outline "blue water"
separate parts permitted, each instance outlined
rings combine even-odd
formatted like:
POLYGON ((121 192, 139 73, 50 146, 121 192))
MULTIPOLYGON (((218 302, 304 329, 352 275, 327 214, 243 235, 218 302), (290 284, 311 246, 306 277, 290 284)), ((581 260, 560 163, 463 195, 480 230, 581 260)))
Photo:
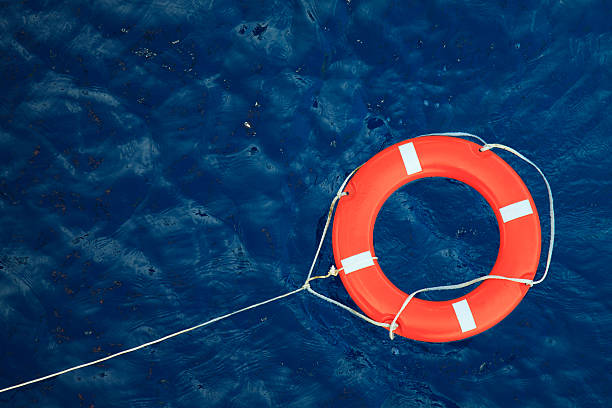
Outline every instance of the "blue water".
MULTIPOLYGON (((386 146, 422 133, 457 130, 475 132, 489 141, 511 145, 538 163, 549 177, 556 199, 558 239, 549 278, 531 291, 508 318, 484 334, 456 343, 428 344, 400 338, 390 342, 387 333, 307 294, 300 294, 141 351, 0 396, 0 405, 10 407, 257 407, 261 406, 332 407, 576 407, 609 406, 612 396, 612 283, 610 277, 612 208, 612 31, 609 1, 447 1, 425 2, 375 1, 71 1, 0 1, 0 388, 116 352, 296 288, 305 279, 331 198, 346 174, 386 146)), ((489 272, 500 244, 493 212, 476 192, 461 184, 437 178, 402 187, 384 206, 375 229, 376 251, 388 276, 403 290, 466 280, 489 272)), ((500 153, 525 179, 540 211, 545 246, 549 227, 545 187, 536 172, 513 157, 500 153)), ((341 302, 352 304, 339 279, 316 282, 317 289, 341 302)), ((316 273, 325 273, 333 258, 328 240, 316 273)), ((449 299, 454 295, 434 294, 433 299, 449 299)))

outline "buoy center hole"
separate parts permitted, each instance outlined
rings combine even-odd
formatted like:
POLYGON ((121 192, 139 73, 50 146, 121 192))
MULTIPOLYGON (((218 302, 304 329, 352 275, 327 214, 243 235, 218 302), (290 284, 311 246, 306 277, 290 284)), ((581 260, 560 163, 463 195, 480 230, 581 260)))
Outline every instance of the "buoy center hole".
MULTIPOLYGON (((461 283, 490 273, 496 259, 499 248, 499 232, 494 212, 486 201, 477 191, 466 184, 453 179, 436 177, 417 180, 406 185, 396 191, 387 199, 378 215, 374 230, 374 245, 379 264, 389 280, 400 289, 407 293, 423 288, 461 283)), ((416 295, 420 298, 437 301, 454 299, 472 291, 476 285, 461 289, 430 292, 416 295)))

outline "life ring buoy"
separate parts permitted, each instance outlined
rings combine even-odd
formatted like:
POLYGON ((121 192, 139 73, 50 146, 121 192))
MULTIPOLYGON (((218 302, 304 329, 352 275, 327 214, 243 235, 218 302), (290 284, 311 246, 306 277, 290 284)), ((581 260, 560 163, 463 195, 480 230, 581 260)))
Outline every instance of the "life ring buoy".
MULTIPOLYGON (((442 177, 454 179, 467 184, 479 192, 493 209, 499 225, 500 243, 498 256, 490 274, 532 280, 536 273, 540 257, 541 239, 540 223, 533 198, 519 175, 503 160, 491 151, 480 151, 480 146, 467 140, 444 136, 425 136, 404 141, 389 147, 372 157, 351 178, 344 190, 347 194, 340 199, 334 218, 332 236, 334 258, 344 286, 353 300, 366 315, 379 322, 391 323, 407 296, 385 277, 374 252, 373 232, 377 215, 387 198, 400 187, 414 180, 429 177, 442 177)), ((411 339, 430 342, 445 342, 463 339, 485 331, 504 319, 520 302, 530 287, 511 281, 488 279, 464 296, 448 301, 430 301, 413 298, 398 318, 395 333, 411 339)))

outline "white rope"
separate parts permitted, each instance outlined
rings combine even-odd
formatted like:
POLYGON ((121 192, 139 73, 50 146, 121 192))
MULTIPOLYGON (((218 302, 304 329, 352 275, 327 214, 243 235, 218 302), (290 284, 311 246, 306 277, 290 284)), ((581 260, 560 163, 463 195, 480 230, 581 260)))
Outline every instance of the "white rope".
POLYGON ((398 327, 397 320, 408 304, 417 294, 431 291, 450 290, 463 288, 482 281, 490 279, 505 280, 525 284, 531 287, 544 281, 548 273, 552 256, 554 246, 555 230, 554 204, 552 192, 549 182, 539 167, 533 162, 515 150, 507 146, 499 144, 489 144, 479 137, 471 134, 460 132, 452 132, 450 133, 443 133, 438 135, 475 137, 484 143, 483 147, 479 149, 482 152, 495 148, 503 149, 515 155, 535 168, 544 180, 547 189, 549 202, 550 226, 550 239, 546 264, 543 276, 538 280, 521 279, 495 275, 487 275, 462 283, 451 285, 439 286, 421 289, 411 293, 405 300, 393 320, 389 327, 389 337, 394 340, 394 332, 398 327))
POLYGON ((555 237, 555 218, 553 194, 549 183, 546 177, 540 168, 533 162, 517 151, 507 146, 501 144, 492 144, 486 144, 479 150, 484 151, 494 148, 498 148, 509 152, 515 155, 535 168, 544 180, 547 189, 549 204, 550 228, 550 238, 547 259, 543 275, 540 279, 533 282, 534 285, 544 281, 548 273, 552 257, 555 237))
MULTIPOLYGON (((304 285, 308 292, 319 298, 337 306, 345 310, 369 323, 379 327, 390 328, 389 324, 376 321, 359 312, 352 308, 319 293, 312 289, 309 282, 315 279, 322 278, 326 278, 330 276, 337 276, 339 272, 343 270, 343 267, 337 269, 332 265, 329 272, 326 276, 315 277, 311 277, 314 268, 320 252, 323 241, 324 242, 336 203, 343 196, 348 195, 348 193, 343 191, 349 180, 361 166, 359 166, 348 175, 338 190, 336 195, 331 203, 326 222, 316 253, 307 278, 304 285)), ((378 257, 373 257, 373 259, 378 259, 378 257)))
POLYGON ((38 378, 18 384, 0 390, 1 393, 42 381, 73 371, 109 360, 119 356, 133 352, 167 340, 213 323, 245 311, 253 309, 300 292, 306 289, 306 285, 297 289, 282 295, 257 303, 235 311, 212 319, 203 323, 187 328, 132 348, 124 350, 97 360, 82 364, 63 370, 38 378))
POLYGON ((334 208, 338 200, 343 196, 349 194, 343 191, 348 181, 355 173, 361 166, 356 168, 347 176, 338 190, 330 206, 326 222, 320 241, 308 274, 305 283, 309 281, 311 277, 321 250, 322 245, 328 229, 332 216, 334 208))
POLYGON ((450 290, 463 288, 482 281, 490 279, 506 280, 533 286, 534 282, 528 279, 513 278, 495 275, 485 275, 466 282, 450 285, 432 287, 420 289, 411 293, 405 300, 401 307, 395 316, 389 328, 389 335, 390 339, 394 340, 394 332, 398 327, 397 320, 414 296, 420 293, 434 291, 450 290))
MULTIPOLYGON (((350 178, 358 170, 359 166, 349 174, 345 179, 331 203, 326 222, 318 247, 306 280, 303 286, 290 292, 243 308, 227 314, 165 336, 129 349, 118 352, 97 360, 75 366, 41 377, 5 388, 0 390, 0 393, 5 392, 39 382, 73 371, 86 367, 98 364, 117 357, 126 354, 157 344, 172 338, 200 328, 235 315, 284 298, 302 291, 306 289, 317 296, 350 311, 354 314, 373 324, 381 325, 361 314, 331 299, 319 294, 310 288, 310 281, 316 279, 325 278, 331 276, 336 276, 341 269, 331 269, 327 276, 321 276, 311 277, 328 229, 334 208, 339 198, 348 194, 342 191, 350 178)), ((382 327, 388 327, 389 325, 382 324, 382 327)))

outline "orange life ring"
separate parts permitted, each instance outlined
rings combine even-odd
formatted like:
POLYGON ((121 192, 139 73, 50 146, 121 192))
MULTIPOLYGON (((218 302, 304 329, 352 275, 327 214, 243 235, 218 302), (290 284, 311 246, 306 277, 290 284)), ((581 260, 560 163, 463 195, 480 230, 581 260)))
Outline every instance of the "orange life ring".
MULTIPOLYGON (((531 280, 535 276, 540 257, 541 235, 539 219, 533 198, 520 177, 510 166, 492 151, 479 151, 480 146, 467 140, 444 136, 425 136, 404 141, 387 148, 368 160, 349 181, 344 190, 347 194, 340 199, 333 222, 333 253, 342 281, 350 296, 366 315, 379 322, 390 323, 408 295, 390 282, 379 266, 373 247, 373 231, 377 215, 385 201, 394 191, 413 180, 429 177, 445 177, 464 182, 478 191, 493 209, 499 225, 500 245, 498 256, 490 274, 531 280)), ((527 285, 509 281, 488 279, 466 295, 450 301, 430 301, 413 298, 396 321, 399 326, 394 332, 408 338, 430 342, 445 342, 463 339, 485 331, 504 319, 520 302, 529 289, 527 285)))

